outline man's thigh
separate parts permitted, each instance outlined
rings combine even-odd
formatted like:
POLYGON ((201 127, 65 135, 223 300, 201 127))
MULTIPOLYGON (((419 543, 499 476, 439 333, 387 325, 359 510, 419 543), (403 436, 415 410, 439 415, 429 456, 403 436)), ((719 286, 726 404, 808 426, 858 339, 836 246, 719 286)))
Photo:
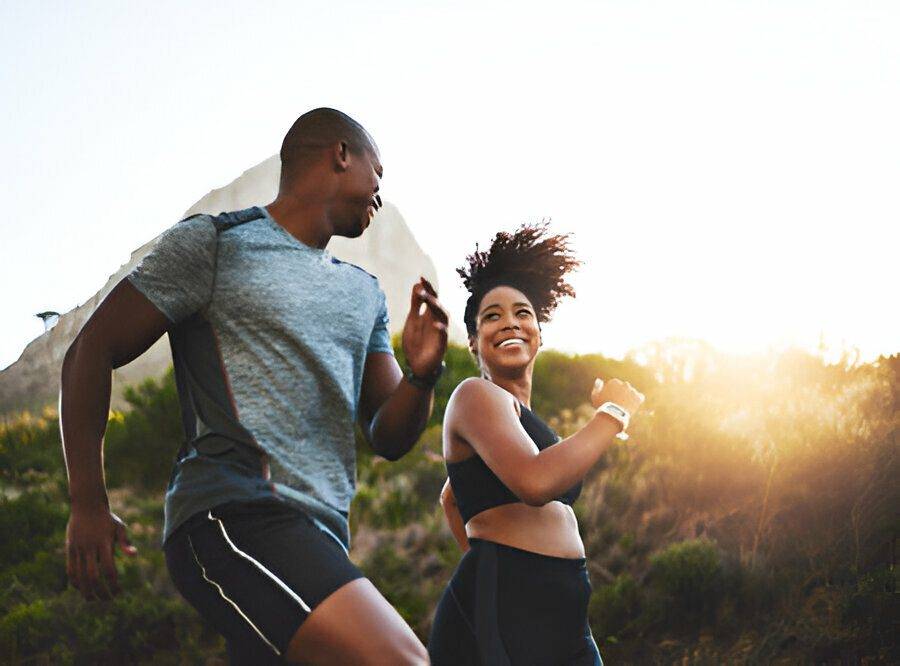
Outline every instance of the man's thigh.
POLYGON ((312 664, 409 665, 428 664, 428 657, 425 648, 407 624, 367 578, 359 578, 343 586, 320 603, 298 629, 291 641, 287 651, 287 659, 292 663, 312 664))

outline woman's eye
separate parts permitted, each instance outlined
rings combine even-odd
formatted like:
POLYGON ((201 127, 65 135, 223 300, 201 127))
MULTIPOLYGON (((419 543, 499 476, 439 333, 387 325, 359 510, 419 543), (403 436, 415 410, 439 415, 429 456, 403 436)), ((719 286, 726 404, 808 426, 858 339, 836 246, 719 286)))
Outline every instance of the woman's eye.
POLYGON ((499 317, 499 315, 495 313, 491 313, 487 315, 485 315, 483 319, 486 321, 490 321, 494 317, 499 317))
POLYGON ((518 314, 521 315, 523 314, 529 316, 531 316, 531 312, 523 309, 523 310, 518 311, 517 315, 518 314))

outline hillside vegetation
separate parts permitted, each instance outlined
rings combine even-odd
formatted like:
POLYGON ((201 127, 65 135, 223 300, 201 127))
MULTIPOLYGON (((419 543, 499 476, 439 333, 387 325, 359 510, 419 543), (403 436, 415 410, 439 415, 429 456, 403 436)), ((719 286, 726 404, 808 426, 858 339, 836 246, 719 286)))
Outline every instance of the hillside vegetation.
MULTIPOLYGON (((533 408, 564 436, 576 430, 592 413, 586 402, 595 376, 627 378, 648 396, 644 412, 634 421, 628 443, 617 443, 588 477, 576 510, 587 551, 593 588, 589 614, 595 636, 608 663, 894 663, 898 662, 895 550, 898 531, 897 406, 900 357, 882 358, 872 364, 828 363, 799 351, 752 357, 728 356, 693 341, 673 341, 645 348, 627 361, 543 351, 535 368, 533 408)), ((106 440, 106 465, 112 507, 129 524, 139 555, 117 559, 124 592, 113 601, 85 603, 66 583, 62 548, 67 517, 66 488, 56 414, 52 409, 3 419, 0 433, 0 662, 36 664, 204 664, 224 659, 223 643, 173 590, 160 549, 162 495, 182 436, 172 373, 160 382, 150 381, 128 392, 129 411, 111 413, 106 440)), ((440 421, 452 387, 476 370, 466 349, 451 347, 432 422, 414 451, 394 464, 375 457, 359 445, 358 493, 351 512, 354 558, 424 640, 436 601, 460 556, 436 501, 446 474, 441 460, 440 421)))

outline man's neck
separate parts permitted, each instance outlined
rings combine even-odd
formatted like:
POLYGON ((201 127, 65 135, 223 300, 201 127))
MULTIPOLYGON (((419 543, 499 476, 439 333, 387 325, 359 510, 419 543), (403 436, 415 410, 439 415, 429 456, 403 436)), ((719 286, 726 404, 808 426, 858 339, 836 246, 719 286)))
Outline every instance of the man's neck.
POLYGON ((313 196, 305 197, 293 193, 287 194, 279 193, 278 197, 265 207, 274 220, 290 234, 306 245, 323 250, 327 245, 334 232, 327 213, 326 203, 313 196))

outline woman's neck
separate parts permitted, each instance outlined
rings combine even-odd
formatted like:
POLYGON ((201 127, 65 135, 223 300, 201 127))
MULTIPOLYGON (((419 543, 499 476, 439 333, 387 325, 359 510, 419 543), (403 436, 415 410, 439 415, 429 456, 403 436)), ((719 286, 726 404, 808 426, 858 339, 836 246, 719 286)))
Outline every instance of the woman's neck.
POLYGON ((492 375, 488 372, 484 371, 482 373, 483 378, 494 383, 514 396, 519 402, 523 404, 529 409, 531 409, 532 377, 532 373, 527 371, 515 376, 492 375))

